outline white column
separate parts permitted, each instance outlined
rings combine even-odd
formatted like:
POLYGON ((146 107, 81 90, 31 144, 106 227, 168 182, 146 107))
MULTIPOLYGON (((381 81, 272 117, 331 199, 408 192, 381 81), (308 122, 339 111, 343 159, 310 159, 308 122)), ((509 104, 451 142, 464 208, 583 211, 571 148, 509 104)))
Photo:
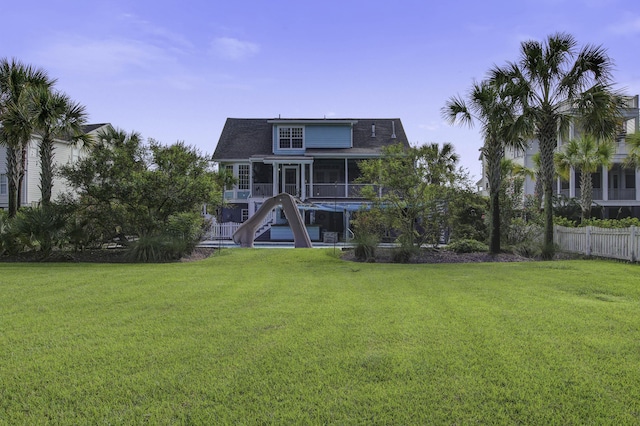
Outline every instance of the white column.
POLYGON ((309 178, 310 186, 309 188, 311 197, 312 199, 314 196, 314 190, 313 186, 314 186, 313 176, 314 176, 313 170, 314 164, 312 161, 310 164, 310 174, 309 178))
POLYGON ((307 198, 306 195, 306 166, 304 163, 300 165, 301 169, 301 183, 300 181, 301 187, 301 199, 304 200, 307 198))
MULTIPOLYGON (((249 164, 249 189, 250 195, 249 193, 249 198, 252 198, 253 196, 253 162, 250 161, 249 164)), ((251 212, 250 208, 249 211, 250 212, 251 212)))
POLYGON ((636 194, 635 199, 636 201, 640 200, 640 169, 635 169, 635 184, 636 194))
POLYGON ((601 171, 602 177, 602 200, 606 202, 609 198, 608 197, 608 185, 609 187, 608 180, 608 170, 607 168, 603 166, 601 171))
POLYGON ((273 167, 273 183, 272 187, 273 191, 273 196, 279 194, 278 185, 278 174, 279 164, 274 162, 273 167))
POLYGON ((346 157, 344 161, 345 171, 345 197, 348 197, 348 183, 349 179, 348 172, 348 160, 346 157))

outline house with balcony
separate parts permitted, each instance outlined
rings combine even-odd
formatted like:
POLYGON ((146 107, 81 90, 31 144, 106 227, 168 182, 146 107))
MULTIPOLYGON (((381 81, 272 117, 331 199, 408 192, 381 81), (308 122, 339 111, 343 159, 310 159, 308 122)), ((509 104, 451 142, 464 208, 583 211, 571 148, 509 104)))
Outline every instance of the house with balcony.
MULTIPOLYGON (((625 168, 623 164, 629 151, 626 141, 627 135, 640 131, 639 95, 625 97, 626 105, 621 112, 623 120, 615 142, 616 150, 613 160, 613 165, 609 168, 603 167, 597 172, 592 174, 593 192, 593 201, 592 216, 602 218, 640 217, 640 170, 625 168)), ((557 176, 553 192, 572 198, 580 198, 580 171, 571 169, 568 181, 557 176)), ((539 150, 538 141, 533 139, 525 150, 506 149, 505 157, 532 170, 536 169, 532 158, 539 150)), ((573 123, 564 139, 559 137, 557 150, 561 150, 563 145, 572 139, 580 137, 580 130, 573 123)), ((534 195, 535 182, 532 178, 527 177, 524 184, 524 195, 534 195)), ((487 180, 483 170, 483 177, 478 183, 478 187, 485 189, 487 180)))
MULTIPOLYGON (((395 118, 385 119, 257 119, 227 118, 212 158, 220 169, 225 169, 236 178, 236 184, 225 189, 224 196, 227 205, 217 212, 217 220, 221 223, 242 223, 254 214, 266 200, 280 193, 288 193, 296 198, 311 240, 316 241, 327 240, 327 236, 343 239, 349 237, 349 225, 352 214, 368 203, 361 195, 360 190, 367 184, 359 181, 360 173, 358 162, 380 157, 383 147, 400 143, 408 147, 408 141, 400 119, 395 118)), ((281 210, 276 207, 256 234, 256 240, 293 241, 293 235, 281 210)))

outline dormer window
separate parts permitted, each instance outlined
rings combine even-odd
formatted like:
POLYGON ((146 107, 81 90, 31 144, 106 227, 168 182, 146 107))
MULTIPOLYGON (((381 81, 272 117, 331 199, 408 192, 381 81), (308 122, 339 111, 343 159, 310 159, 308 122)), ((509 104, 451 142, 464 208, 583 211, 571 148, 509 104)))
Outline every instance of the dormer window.
POLYGON ((298 149, 303 148, 303 127, 279 127, 279 145, 278 145, 280 149, 298 149))

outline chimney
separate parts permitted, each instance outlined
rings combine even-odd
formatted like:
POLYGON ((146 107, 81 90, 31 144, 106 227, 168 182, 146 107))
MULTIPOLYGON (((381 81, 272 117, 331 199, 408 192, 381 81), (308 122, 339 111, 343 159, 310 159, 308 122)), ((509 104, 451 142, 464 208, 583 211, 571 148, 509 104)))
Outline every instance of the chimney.
POLYGON ((373 123, 371 127, 371 131, 372 133, 371 137, 376 137, 375 130, 375 123, 373 123))
POLYGON ((395 121, 392 121, 392 133, 391 137, 392 139, 396 139, 395 126, 395 121))

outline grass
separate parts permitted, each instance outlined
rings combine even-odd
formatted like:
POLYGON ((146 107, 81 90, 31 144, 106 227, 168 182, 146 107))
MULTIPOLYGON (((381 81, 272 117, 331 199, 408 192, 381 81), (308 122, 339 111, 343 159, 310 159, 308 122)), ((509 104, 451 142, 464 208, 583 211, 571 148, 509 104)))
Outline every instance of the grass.
POLYGON ((72 264, 0 264, 0 424, 563 424, 640 424, 640 289, 637 266, 605 261, 573 261, 447 265, 352 264, 335 258, 330 250, 228 250, 201 262, 152 265, 72 264))

